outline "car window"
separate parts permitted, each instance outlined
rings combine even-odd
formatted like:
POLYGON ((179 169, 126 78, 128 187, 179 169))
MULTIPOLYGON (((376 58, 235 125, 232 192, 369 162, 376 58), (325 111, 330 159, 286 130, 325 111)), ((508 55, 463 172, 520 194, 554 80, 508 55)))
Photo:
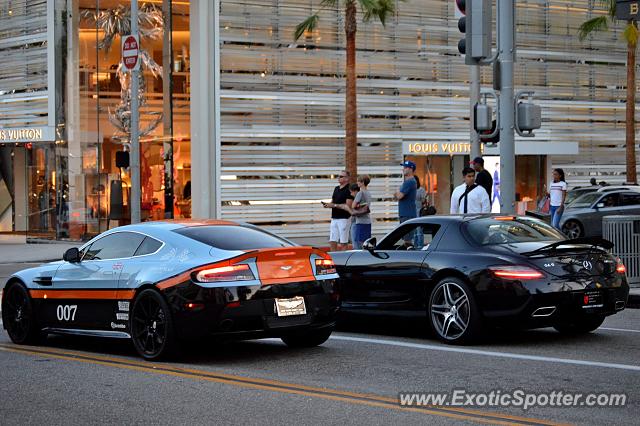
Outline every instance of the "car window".
POLYGON ((162 246, 162 242, 155 239, 147 236, 143 241, 135 252, 133 256, 140 256, 154 253, 162 246))
POLYGON ((623 200, 622 205, 627 206, 636 206, 640 205, 640 193, 636 193, 632 191, 623 194, 623 200))
POLYGON ((569 207, 576 208, 588 208, 592 206, 602 195, 602 193, 593 192, 591 193, 583 194, 571 202, 569 207))
POLYGON ((616 207, 620 205, 620 194, 616 193, 612 194, 608 194, 602 197, 598 202, 599 205, 601 203, 604 204, 605 209, 607 207, 616 207))
POLYGON ((566 239, 566 237, 554 228, 543 222, 532 218, 514 218, 485 218, 472 220, 464 224, 465 229, 473 240, 480 245, 488 245, 518 243, 544 241, 557 241, 566 239))
POLYGON ((429 250, 431 244, 441 226, 434 224, 412 224, 399 228, 382 241, 377 248, 380 250, 429 250))
POLYGON ((582 195, 589 193, 595 192, 598 188, 580 188, 582 189, 577 189, 571 190, 567 192, 565 200, 565 204, 569 204, 570 203, 582 195))
POLYGON ((124 258, 132 257, 142 242, 145 236, 141 234, 128 232, 118 232, 101 238, 92 243, 87 249, 82 259, 83 261, 92 260, 100 260, 124 258))
POLYGON ((215 226, 197 226, 181 228, 173 231, 184 236, 208 245, 224 250, 251 250, 265 248, 270 248, 289 247, 293 245, 286 240, 264 231, 257 228, 246 226, 237 226, 217 225, 215 226))

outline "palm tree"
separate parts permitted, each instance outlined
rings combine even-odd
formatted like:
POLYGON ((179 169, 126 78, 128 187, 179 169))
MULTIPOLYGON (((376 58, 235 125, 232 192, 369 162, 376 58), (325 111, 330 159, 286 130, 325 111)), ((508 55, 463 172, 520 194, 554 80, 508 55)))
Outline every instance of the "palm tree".
MULTIPOLYGON (((638 27, 636 21, 628 20, 623 33, 623 37, 627 44, 627 82, 626 105, 626 174, 628 183, 637 183, 635 149, 635 98, 636 84, 635 80, 636 50, 638 39, 638 27)), ((609 29, 609 22, 615 23, 616 17, 616 0, 599 0, 600 4, 605 9, 606 14, 591 19, 585 22, 580 26, 579 33, 580 40, 584 40, 589 35, 594 32, 601 31, 605 31, 609 29)))
MULTIPOLYGON (((356 80, 356 56, 357 6, 358 4, 363 15, 362 21, 366 23, 375 18, 384 26, 388 17, 395 13, 394 0, 344 0, 346 47, 346 83, 345 128, 345 152, 346 168, 351 176, 351 180, 355 181, 357 174, 357 103, 356 80)), ((321 0, 320 9, 306 19, 295 28, 294 39, 298 40, 303 34, 313 32, 318 24, 320 11, 327 8, 336 8, 340 5, 338 0, 321 0)))

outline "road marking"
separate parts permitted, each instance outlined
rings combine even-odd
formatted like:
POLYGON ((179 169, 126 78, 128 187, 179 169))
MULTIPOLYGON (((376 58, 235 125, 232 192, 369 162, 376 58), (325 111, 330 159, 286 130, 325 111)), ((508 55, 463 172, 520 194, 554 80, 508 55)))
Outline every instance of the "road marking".
POLYGON ((393 398, 374 395, 301 385, 266 379, 248 377, 208 371, 182 368, 166 364, 134 361, 129 359, 104 356, 39 347, 24 347, 8 344, 0 344, 0 350, 8 352, 86 363, 161 375, 166 375, 214 382, 246 388, 306 396, 335 401, 395 410, 412 412, 429 415, 488 424, 509 425, 517 424, 526 425, 556 425, 560 423, 543 420, 463 408, 434 406, 424 407, 401 407, 397 398, 393 398))
POLYGON ((618 331, 623 332, 640 333, 640 330, 628 329, 613 328, 605 327, 601 327, 597 329, 599 330, 618 331))
POLYGON ((640 365, 621 364, 582 360, 532 355, 504 352, 491 351, 457 347, 432 345, 389 340, 332 335, 329 340, 337 340, 366 343, 381 345, 411 348, 417 349, 477 355, 493 357, 517 359, 533 361, 576 365, 585 366, 609 368, 640 372, 640 365))

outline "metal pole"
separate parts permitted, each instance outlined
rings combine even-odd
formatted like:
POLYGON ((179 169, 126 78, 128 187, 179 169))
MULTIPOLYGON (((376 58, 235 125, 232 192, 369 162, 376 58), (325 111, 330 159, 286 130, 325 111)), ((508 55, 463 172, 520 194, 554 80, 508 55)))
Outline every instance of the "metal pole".
MULTIPOLYGON (((141 195, 140 172, 140 157, 139 134, 139 101, 138 97, 139 87, 139 70, 132 70, 131 73, 131 137, 130 167, 131 177, 131 197, 130 201, 131 213, 131 223, 139 223, 141 220, 141 195)), ((132 35, 139 35, 138 24, 138 0, 131 0, 131 31, 132 35)))
POLYGON ((480 65, 471 65, 470 68, 470 145, 471 143, 470 152, 471 160, 481 155, 479 134, 475 131, 475 119, 474 108, 480 99, 480 65))
MULTIPOLYGON (((169 219, 173 218, 174 195, 173 156, 173 87, 172 78, 173 72, 172 68, 173 64, 172 33, 172 6, 170 0, 163 0, 164 35, 163 38, 163 130, 164 140, 163 144, 164 158, 164 201, 165 205, 164 212, 164 218, 169 219)), ((182 59, 186 62, 186 57, 182 59)))
POLYGON ((515 39, 514 22, 515 4, 514 0, 498 0, 498 26, 499 54, 497 66, 500 66, 500 96, 499 100, 500 128, 500 177, 501 213, 511 214, 515 213, 515 152, 514 129, 514 89, 513 82, 515 51, 515 39))

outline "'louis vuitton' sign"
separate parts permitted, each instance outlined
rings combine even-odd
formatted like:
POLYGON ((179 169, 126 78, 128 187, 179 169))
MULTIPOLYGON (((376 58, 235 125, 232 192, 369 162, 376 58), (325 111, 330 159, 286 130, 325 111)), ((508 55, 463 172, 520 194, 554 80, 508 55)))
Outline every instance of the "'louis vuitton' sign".
POLYGON ((55 141, 55 132, 53 127, 34 127, 32 128, 0 128, 0 143, 23 142, 55 141))

